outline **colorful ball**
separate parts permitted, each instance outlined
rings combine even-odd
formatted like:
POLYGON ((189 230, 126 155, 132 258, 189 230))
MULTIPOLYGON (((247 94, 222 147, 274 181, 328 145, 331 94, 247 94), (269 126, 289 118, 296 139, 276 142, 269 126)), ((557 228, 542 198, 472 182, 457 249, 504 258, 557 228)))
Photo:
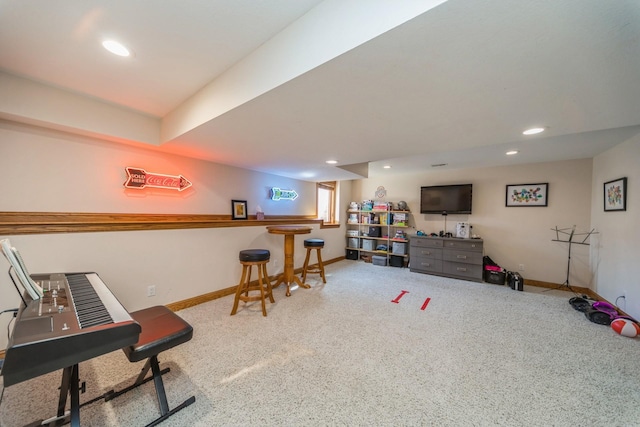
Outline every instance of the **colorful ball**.
POLYGON ((614 331, 620 335, 627 337, 634 338, 640 334, 640 326, 632 320, 621 318, 619 318, 612 321, 611 327, 614 331))

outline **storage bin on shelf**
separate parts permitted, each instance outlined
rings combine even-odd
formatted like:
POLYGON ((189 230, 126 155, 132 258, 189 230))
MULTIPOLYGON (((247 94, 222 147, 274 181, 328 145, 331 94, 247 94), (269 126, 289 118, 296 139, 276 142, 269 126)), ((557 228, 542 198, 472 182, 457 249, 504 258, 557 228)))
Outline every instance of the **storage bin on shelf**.
POLYGON ((406 253, 406 243, 404 242, 392 242, 392 254, 399 255, 405 255, 406 253))
POLYGON ((389 265, 393 267, 404 267, 404 256, 392 255, 391 255, 389 259, 389 265))
POLYGON ((368 251, 373 251, 374 249, 374 240, 370 240, 364 239, 362 241, 362 249, 368 251))
POLYGON ((374 255, 372 257, 372 261, 374 265, 386 266, 387 264, 387 258, 386 256, 374 255))

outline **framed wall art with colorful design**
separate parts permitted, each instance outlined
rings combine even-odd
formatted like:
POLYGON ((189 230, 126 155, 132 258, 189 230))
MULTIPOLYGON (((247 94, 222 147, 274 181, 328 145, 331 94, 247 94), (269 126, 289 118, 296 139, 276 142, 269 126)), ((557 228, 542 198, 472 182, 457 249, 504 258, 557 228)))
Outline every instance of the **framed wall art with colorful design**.
POLYGON ((506 185, 506 198, 505 207, 544 207, 548 206, 548 183, 540 183, 536 184, 528 184, 506 185))
POLYGON ((604 183, 604 212, 613 211, 626 211, 627 178, 623 177, 615 180, 604 183))

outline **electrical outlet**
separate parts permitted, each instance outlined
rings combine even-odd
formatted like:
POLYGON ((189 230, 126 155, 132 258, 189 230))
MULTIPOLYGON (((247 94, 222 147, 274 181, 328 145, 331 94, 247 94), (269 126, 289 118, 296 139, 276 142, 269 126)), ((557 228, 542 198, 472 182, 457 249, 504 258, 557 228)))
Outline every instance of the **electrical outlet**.
POLYGON ((149 285, 147 289, 147 296, 150 297, 155 296, 156 294, 156 286, 154 285, 149 285))
POLYGON ((519 271, 525 271, 525 265, 523 264, 519 264, 519 271))

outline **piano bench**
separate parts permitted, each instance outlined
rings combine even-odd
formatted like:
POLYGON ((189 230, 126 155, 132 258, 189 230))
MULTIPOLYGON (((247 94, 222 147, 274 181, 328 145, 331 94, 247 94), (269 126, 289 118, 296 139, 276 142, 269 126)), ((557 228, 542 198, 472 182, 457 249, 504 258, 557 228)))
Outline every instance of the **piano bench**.
POLYGON ((193 334, 193 327, 165 306, 155 306, 130 313, 131 317, 140 324, 142 330, 139 336, 138 342, 134 345, 123 348, 123 350, 131 362, 137 362, 151 357, 190 340, 193 334))
POLYGON ((130 313, 131 317, 140 324, 142 331, 136 344, 123 348, 125 354, 131 363, 147 359, 146 363, 132 387, 110 395, 109 400, 146 382, 153 378, 161 412, 161 416, 147 426, 156 425, 187 406, 195 402, 195 396, 190 397, 174 409, 170 410, 168 404, 161 374, 168 371, 160 371, 157 355, 161 352, 191 340, 193 333, 192 326, 166 307, 162 306, 155 306, 130 313), (144 380, 150 368, 153 376, 144 380))

